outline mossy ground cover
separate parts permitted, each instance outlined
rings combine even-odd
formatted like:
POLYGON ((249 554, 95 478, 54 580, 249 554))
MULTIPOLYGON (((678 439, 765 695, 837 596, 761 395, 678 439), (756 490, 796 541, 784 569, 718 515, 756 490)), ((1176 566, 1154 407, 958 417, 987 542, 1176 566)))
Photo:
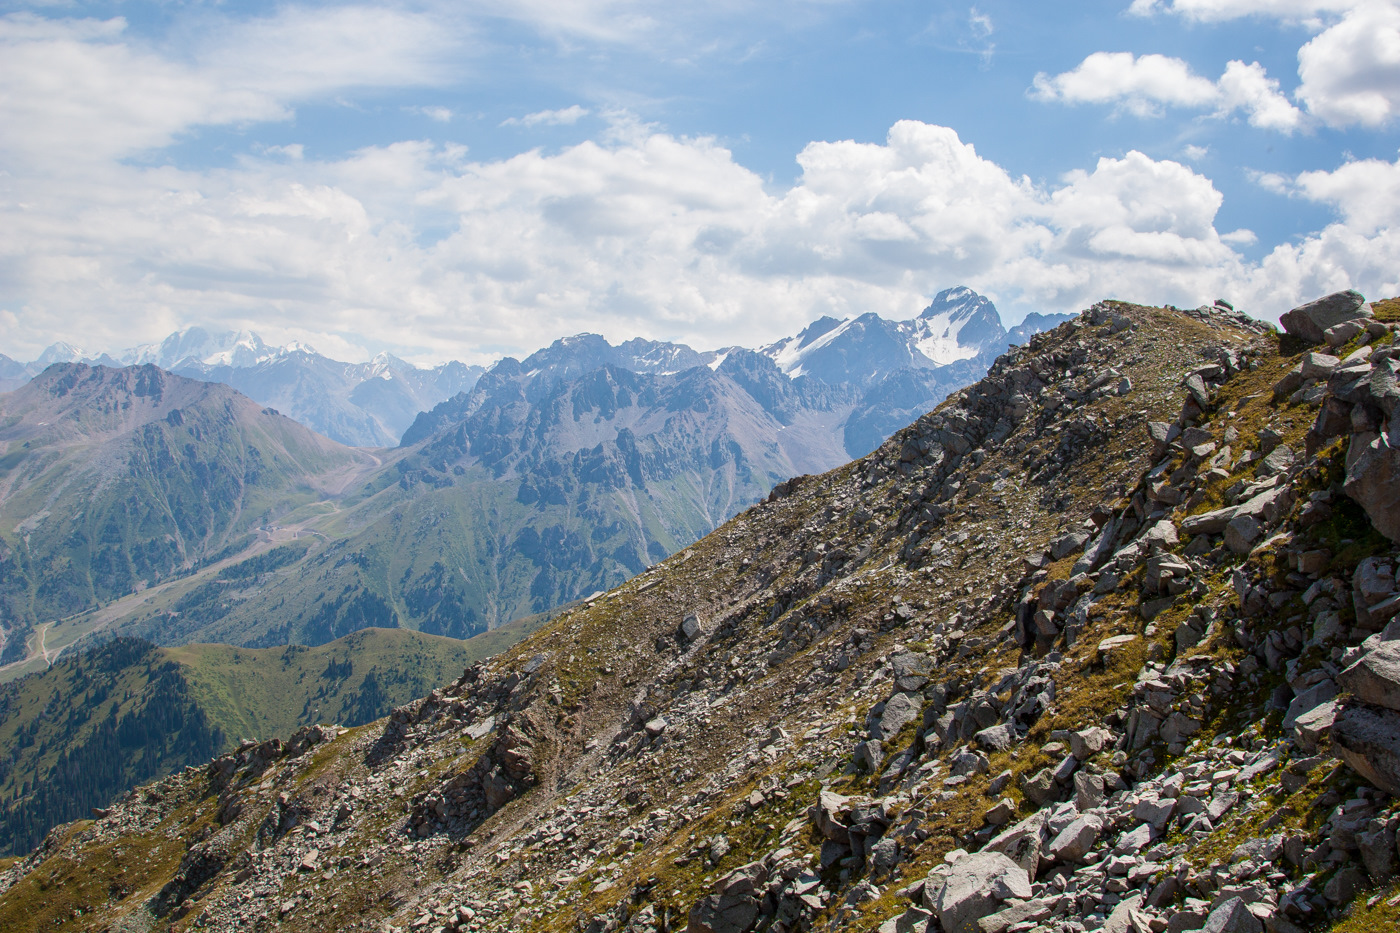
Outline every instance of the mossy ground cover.
POLYGON ((1363 891, 1341 918, 1326 927, 1327 933, 1376 933, 1400 929, 1400 884, 1388 884, 1363 891))

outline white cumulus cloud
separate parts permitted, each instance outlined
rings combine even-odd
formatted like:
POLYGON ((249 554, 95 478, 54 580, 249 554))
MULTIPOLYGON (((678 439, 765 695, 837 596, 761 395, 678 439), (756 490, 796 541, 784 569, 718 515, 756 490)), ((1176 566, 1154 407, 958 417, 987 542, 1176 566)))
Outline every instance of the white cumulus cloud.
MULTIPOLYGON (((1220 22, 1248 16, 1266 17, 1303 24, 1316 34, 1298 51, 1300 83, 1295 95, 1311 116, 1332 127, 1360 126, 1374 128, 1390 125, 1400 111, 1400 0, 1135 0, 1129 11, 1144 15, 1167 11, 1200 22, 1220 22)), ((1249 94, 1251 122, 1261 126, 1286 129, 1297 125, 1297 114, 1260 70, 1259 75, 1235 74, 1234 92, 1249 94)), ((1220 85, 1227 95, 1233 90, 1226 82, 1232 77, 1228 70, 1220 85)))
MULTIPOLYGON (((582 330, 683 339, 700 346, 759 343, 798 330, 819 313, 912 315, 936 289, 962 281, 991 295, 1006 311, 1075 310, 1103 297, 1188 304, 1222 296, 1266 317, 1335 286, 1382 292, 1400 266, 1390 225, 1396 167, 1379 161, 1275 180, 1274 190, 1331 207, 1339 222, 1250 264, 1235 249, 1250 244, 1250 232, 1215 229, 1222 197, 1209 178, 1179 162, 1128 152, 1045 182, 1013 175, 946 127, 901 120, 879 141, 815 140, 796 153, 801 175, 785 188, 744 166, 717 139, 676 136, 623 110, 601 110, 596 138, 560 149, 493 159, 470 158, 464 147, 409 139, 331 157, 297 144, 249 148, 222 168, 183 169, 146 157, 202 126, 288 119, 304 101, 333 101, 355 87, 435 87, 461 63, 468 36, 415 13, 351 5, 312 17, 291 7, 191 37, 177 54, 134 37, 123 20, 50 20, 19 14, 0 18, 0 314, 7 354, 22 356, 61 336, 108 348, 159 338, 185 323, 272 328, 319 346, 402 347, 407 339, 416 354, 481 360, 582 330), (1367 203, 1367 187, 1387 194, 1367 203)), ((1259 66, 1232 62, 1218 82, 1198 76, 1175 58, 1093 55, 1074 72, 1038 79, 1035 92, 1052 100, 1241 113, 1261 126, 1288 129, 1291 107, 1259 66)), ((532 1, 506 15, 547 20, 560 35, 655 36, 657 3, 532 1)), ((590 112, 579 105, 514 118, 522 126, 577 122, 590 112)))
POLYGON ((676 337, 704 346, 762 342, 792 332, 820 313, 912 315, 936 289, 961 281, 992 294, 1008 310, 1074 310, 1105 296, 1189 303, 1213 297, 1247 276, 1241 260, 1213 227, 1221 196, 1208 179, 1180 164, 1130 152, 1044 186, 1007 173, 945 127, 901 120, 881 143, 814 142, 798 155, 802 176, 787 190, 774 191, 715 140, 679 138, 656 130, 492 161, 469 161, 464 151, 418 141, 370 148, 336 161, 249 159, 235 169, 192 172, 120 164, 80 184, 54 185, 20 210, 13 190, 0 199, 0 266, 21 270, 0 285, 0 308, 20 310, 30 343, 77 330, 89 343, 130 344, 135 320, 148 340, 190 321, 248 325, 272 317, 313 344, 341 335, 360 335, 369 345, 396 346, 406 333, 434 355, 482 358, 490 349, 525 352, 550 338, 580 331, 676 337))
POLYGON ((268 18, 228 23, 215 32, 193 38, 190 53, 197 63, 176 59, 128 36, 126 20, 50 20, 23 13, 0 17, 0 126, 0 157, 38 165, 117 158, 168 145, 193 127, 289 119, 295 102, 324 98, 355 86, 400 87, 433 84, 448 74, 456 38, 422 15, 365 7, 345 7, 314 12, 288 8, 268 18))
POLYGON ((1302 82, 1297 94, 1311 112, 1329 124, 1337 126, 1357 125, 1377 127, 1391 123, 1400 112, 1400 3, 1378 1, 1359 4, 1336 23, 1311 40, 1299 50, 1299 74, 1302 82))
POLYGON ((1230 61, 1218 83, 1198 75, 1181 59, 1155 54, 1136 56, 1127 52, 1095 52, 1070 71, 1053 76, 1041 72, 1035 78, 1030 93, 1033 98, 1047 102, 1111 104, 1140 116, 1160 116, 1164 106, 1198 109, 1213 108, 1220 117, 1242 110, 1251 125, 1290 133, 1299 126, 1302 115, 1279 91, 1277 81, 1269 78, 1261 64, 1230 61))
POLYGON ((430 105, 405 108, 408 112, 419 114, 437 123, 450 123, 454 116, 453 111, 449 108, 442 106, 430 105))
POLYGON ((1261 302, 1282 309, 1303 296, 1315 296, 1354 286, 1373 298, 1400 295, 1400 226, 1394 219, 1400 216, 1400 161, 1369 160, 1348 162, 1333 171, 1311 171, 1290 177, 1273 174, 1256 175, 1255 180, 1271 191, 1329 206, 1337 213, 1339 219, 1296 243, 1282 244, 1271 251, 1258 267, 1249 271, 1247 289, 1261 302))
POLYGON ((1237 60, 1228 63, 1225 71, 1218 83, 1219 94, 1218 113, 1227 114, 1237 111, 1245 112, 1251 125, 1266 129, 1291 132, 1299 127, 1303 116, 1279 90, 1279 82, 1268 77, 1264 68, 1258 62, 1247 64, 1237 60))

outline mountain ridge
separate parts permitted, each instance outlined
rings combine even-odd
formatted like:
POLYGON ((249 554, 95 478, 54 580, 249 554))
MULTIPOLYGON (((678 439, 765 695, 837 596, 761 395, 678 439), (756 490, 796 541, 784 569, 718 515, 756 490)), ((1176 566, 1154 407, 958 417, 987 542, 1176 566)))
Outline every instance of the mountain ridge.
MULTIPOLYGON (((113 367, 151 363, 183 376, 225 383, 265 405, 279 409, 319 433, 350 446, 387 447, 398 445, 416 415, 469 389, 486 369, 453 361, 425 369, 382 352, 366 363, 344 363, 325 357, 301 342, 273 347, 252 331, 216 331, 193 325, 172 334, 159 343, 140 345, 112 355, 91 353, 61 341, 45 349, 37 361, 25 365, 0 356, 0 392, 14 389, 55 362, 82 362, 113 367)), ((798 335, 757 350, 775 359, 788 376, 815 375, 827 383, 852 382, 864 388, 905 368, 930 370, 980 357, 987 363, 1005 348, 1007 334, 992 303, 964 286, 942 290, 912 321, 887 320, 871 313, 840 321, 824 317, 798 335), (812 356, 801 345, 816 329, 841 330, 835 347, 816 347, 817 361, 792 362, 812 356)), ((640 373, 672 374, 697 365, 719 366, 723 357, 739 347, 700 352, 682 344, 633 337, 614 347, 597 334, 578 334, 537 350, 520 363, 542 388, 555 379, 567 381, 608 363, 640 373)), ((1019 339, 1066 319, 1067 315, 1030 315, 1010 333, 1019 339)), ((933 392, 952 383, 950 377, 927 384, 922 391, 933 392)))
POLYGON ((148 365, 118 369, 60 362, 14 392, 0 396, 0 517, 0 603, 5 609, 5 661, 13 661, 38 617, 61 618, 183 572, 245 539, 295 505, 340 489, 372 459, 324 438, 223 385, 187 379, 148 365))
POLYGON ((326 736, 312 748, 245 750, 134 793, 96 821, 72 824, 0 876, 0 919, 64 924, 138 922, 169 929, 424 929, 561 933, 870 929, 952 933, 992 930, 1349 930, 1395 923, 1399 773, 1388 750, 1400 744, 1389 620, 1398 606, 1395 541, 1377 530, 1394 513, 1382 473, 1393 392, 1400 301, 1346 320, 1331 353, 1233 314, 1104 303, 998 360, 989 373, 855 463, 779 484, 768 499, 644 574, 563 614, 524 642, 368 728, 326 736), (148 874, 115 898, 111 879, 131 876, 132 859, 110 848, 117 838, 138 846, 148 874))
MULTIPOLYGON (((461 638, 615 585, 703 535, 792 475, 822 472, 878 445, 894 428, 921 414, 948 392, 980 376, 988 350, 947 366, 903 367, 859 385, 840 371, 791 376, 767 353, 736 348, 706 356, 674 344, 634 340, 615 347, 594 334, 560 340, 521 361, 502 360, 466 391, 418 416, 399 449, 336 454, 354 463, 335 487, 285 486, 283 503, 235 537, 179 561, 182 578, 144 573, 104 581, 81 602, 54 600, 32 566, 27 572, 30 629, 13 633, 5 659, 45 657, 99 631, 139 636, 161 644, 208 640, 259 647, 285 642, 323 643, 361 626, 408 627, 461 638), (229 579, 209 562, 246 559, 253 567, 272 544, 279 564, 242 580, 229 579), (117 608, 72 614, 117 597, 117 608)), ((854 333, 844 333, 839 346, 847 363, 881 352, 900 366, 909 360, 908 344, 938 321, 940 339, 954 328, 997 344, 1006 339, 990 303, 964 288, 943 292, 902 335, 904 349, 891 358, 888 346, 871 351, 854 333)), ((188 333, 179 345, 142 351, 176 358, 227 350, 188 333)), ((122 550, 141 537, 120 523, 106 532, 122 550)), ((15 527, 44 512, 36 505, 15 511, 15 527)), ((27 457, 17 437, 0 457, 27 457)), ((215 499, 237 509, 237 496, 219 494, 215 499)), ((261 342, 248 338, 244 349, 256 355, 261 342)), ((67 511, 82 513, 80 504, 64 500, 67 511)), ((216 460, 234 452, 208 449, 216 460)))

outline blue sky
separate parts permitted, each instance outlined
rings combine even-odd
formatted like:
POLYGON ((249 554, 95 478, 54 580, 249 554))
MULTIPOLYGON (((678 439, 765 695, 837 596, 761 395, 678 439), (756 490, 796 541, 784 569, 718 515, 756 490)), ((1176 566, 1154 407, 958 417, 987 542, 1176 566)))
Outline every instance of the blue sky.
POLYGON ((1190 305, 1223 296, 1266 320, 1319 293, 1353 285, 1376 298, 1400 293, 1400 162, 1400 0, 1098 0, 1054 3, 986 2, 534 0, 391 4, 145 2, 0 4, 0 352, 25 360, 57 338, 97 351, 131 346, 191 324, 251 328, 274 340, 301 339, 344 359, 388 349, 420 361, 518 354, 575 331, 679 339, 702 347, 761 343, 795 331, 818 314, 912 316, 937 289, 963 283, 991 295, 1012 322, 1030 311, 1075 311, 1103 297, 1190 305))

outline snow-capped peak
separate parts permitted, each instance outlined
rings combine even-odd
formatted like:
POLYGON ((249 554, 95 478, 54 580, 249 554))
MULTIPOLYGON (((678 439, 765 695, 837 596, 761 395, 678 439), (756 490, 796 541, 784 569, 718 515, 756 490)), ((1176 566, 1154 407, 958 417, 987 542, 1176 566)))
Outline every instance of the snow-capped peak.
POLYGON ((270 346, 257 334, 248 330, 212 332, 200 326, 191 326, 172 334, 160 343, 143 345, 124 351, 119 358, 126 365, 152 363, 166 369, 189 368, 249 367, 297 353, 316 354, 314 348, 297 340, 283 346, 270 346))
POLYGON ((839 320, 825 316, 798 334, 762 349, 789 378, 807 375, 829 382, 853 382, 862 385, 898 369, 939 367, 976 357, 985 351, 1002 349, 1005 333, 992 302, 963 285, 940 292, 918 317, 905 321, 891 321, 870 313, 839 320))
POLYGON ((939 292, 928 307, 908 325, 913 344, 917 351, 937 366, 971 358, 1001 342, 1006 335, 995 307, 989 300, 964 285, 939 292))
POLYGON ((59 341, 46 348, 35 362, 36 367, 40 369, 56 363, 81 362, 93 358, 88 352, 63 341, 59 341))
POLYGON ((823 317, 810 325, 797 335, 780 341, 763 348, 760 352, 772 358, 779 369, 791 378, 796 378, 804 374, 807 362, 812 355, 835 342, 849 330, 856 318, 850 317, 839 320, 829 317, 823 317))

